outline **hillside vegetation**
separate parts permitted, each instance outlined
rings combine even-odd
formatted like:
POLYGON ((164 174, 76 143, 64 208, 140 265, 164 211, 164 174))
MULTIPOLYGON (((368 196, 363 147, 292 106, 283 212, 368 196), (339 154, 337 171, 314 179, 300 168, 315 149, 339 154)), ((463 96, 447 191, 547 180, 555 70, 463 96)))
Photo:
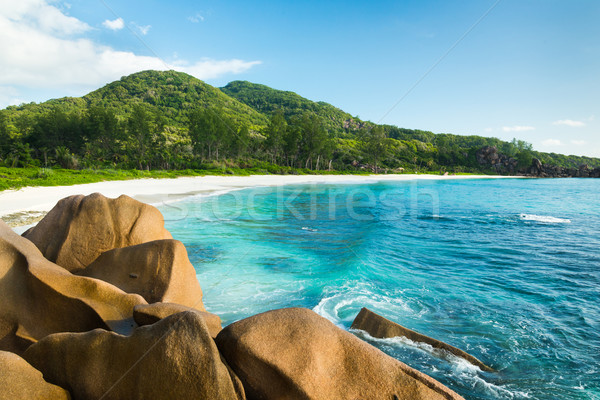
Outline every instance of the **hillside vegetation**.
POLYGON ((434 171, 514 174, 527 172, 536 158, 546 165, 575 169, 585 164, 591 168, 600 166, 600 159, 535 152, 526 142, 515 140, 508 142, 493 138, 434 133, 363 121, 327 103, 308 100, 292 92, 281 91, 250 82, 236 81, 218 89, 186 74, 172 71, 145 71, 122 78, 80 98, 65 98, 9 107, 0 111, 0 166, 12 168, 59 167, 68 169, 209 170, 232 171, 237 168, 261 172, 284 173, 315 171, 364 172, 421 172, 434 171))

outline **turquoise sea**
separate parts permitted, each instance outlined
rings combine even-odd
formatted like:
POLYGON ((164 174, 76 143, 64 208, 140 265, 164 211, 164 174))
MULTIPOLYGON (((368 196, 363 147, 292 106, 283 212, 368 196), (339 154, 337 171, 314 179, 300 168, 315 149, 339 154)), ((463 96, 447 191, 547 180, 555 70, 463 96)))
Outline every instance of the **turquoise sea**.
POLYGON ((383 183, 265 187, 234 191, 212 196, 199 196, 160 206, 170 232, 186 246, 204 292, 206 309, 220 315, 226 324, 266 310, 294 306, 308 307, 346 330, 360 309, 365 306, 395 322, 463 349, 498 370, 488 374, 459 359, 402 338, 377 340, 355 333, 392 356, 433 377, 470 399, 600 399, 600 179, 466 179, 383 183))

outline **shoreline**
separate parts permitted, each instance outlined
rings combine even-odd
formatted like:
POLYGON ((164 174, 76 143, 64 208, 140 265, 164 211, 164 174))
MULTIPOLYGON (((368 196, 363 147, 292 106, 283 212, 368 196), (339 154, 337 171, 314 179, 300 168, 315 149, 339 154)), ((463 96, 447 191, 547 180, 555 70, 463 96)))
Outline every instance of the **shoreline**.
POLYGON ((139 201, 155 205, 162 203, 176 201, 188 197, 202 194, 207 195, 255 187, 262 187, 295 184, 365 184, 388 181, 480 179, 523 179, 517 176, 481 175, 445 175, 407 174, 391 174, 389 175, 271 175, 182 177, 170 179, 139 179, 120 181, 109 181, 68 186, 46 186, 28 187, 0 192, 0 217, 12 227, 30 226, 38 221, 63 198, 78 194, 88 195, 97 192, 112 198, 125 194, 139 201))

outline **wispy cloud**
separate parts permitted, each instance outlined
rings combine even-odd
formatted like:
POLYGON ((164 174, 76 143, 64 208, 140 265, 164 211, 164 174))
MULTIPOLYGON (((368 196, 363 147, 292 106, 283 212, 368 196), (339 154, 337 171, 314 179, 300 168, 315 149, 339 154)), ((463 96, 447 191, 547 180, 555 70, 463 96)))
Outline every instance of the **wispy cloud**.
POLYGON ((507 132, 518 132, 531 131, 535 130, 535 127, 529 126, 504 126, 503 128, 502 126, 502 131, 507 132))
POLYGON ((148 34, 148 33, 152 27, 151 25, 144 25, 146 26, 139 25, 136 23, 132 23, 133 26, 137 29, 140 34, 144 35, 144 36, 148 34))
POLYGON ((205 17, 201 14, 200 13, 196 13, 196 14, 187 18, 190 22, 195 23, 205 22, 205 17))
POLYGON ((582 146, 580 145, 585 145, 587 142, 584 140, 571 140, 570 142, 575 145, 582 146))
POLYGON ((0 16, 0 86, 4 95, 0 97, 0 107, 15 103, 15 99, 23 99, 22 90, 58 89, 65 94, 83 93, 125 75, 147 69, 162 70, 172 69, 188 73, 200 79, 212 79, 228 74, 239 74, 259 64, 261 61, 247 61, 234 58, 223 60, 206 59, 185 61, 181 60, 166 62, 157 57, 140 55, 127 51, 121 51, 98 43, 81 35, 92 29, 86 23, 65 14, 46 0, 21 0, 11 2, 3 1, 0 16))
POLYGON ((553 122, 553 125, 561 125, 573 127, 583 127, 587 125, 582 121, 579 121, 567 119, 563 120, 558 120, 553 122))
POLYGON ((123 29, 125 25, 123 20, 122 18, 118 18, 114 20, 106 20, 101 24, 105 27, 111 30, 117 31, 123 29))
POLYGON ((556 139, 547 139, 541 142, 545 146, 561 146, 562 144, 562 142, 560 140, 556 139))

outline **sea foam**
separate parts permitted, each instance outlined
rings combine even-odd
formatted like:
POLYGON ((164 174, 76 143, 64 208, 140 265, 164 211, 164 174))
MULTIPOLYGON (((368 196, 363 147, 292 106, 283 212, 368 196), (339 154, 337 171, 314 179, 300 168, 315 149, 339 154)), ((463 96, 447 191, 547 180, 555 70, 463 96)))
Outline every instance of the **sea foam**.
POLYGON ((570 219, 561 218, 550 216, 539 215, 531 214, 520 214, 519 217, 522 221, 529 221, 542 223, 549 224, 560 224, 571 223, 570 219))

